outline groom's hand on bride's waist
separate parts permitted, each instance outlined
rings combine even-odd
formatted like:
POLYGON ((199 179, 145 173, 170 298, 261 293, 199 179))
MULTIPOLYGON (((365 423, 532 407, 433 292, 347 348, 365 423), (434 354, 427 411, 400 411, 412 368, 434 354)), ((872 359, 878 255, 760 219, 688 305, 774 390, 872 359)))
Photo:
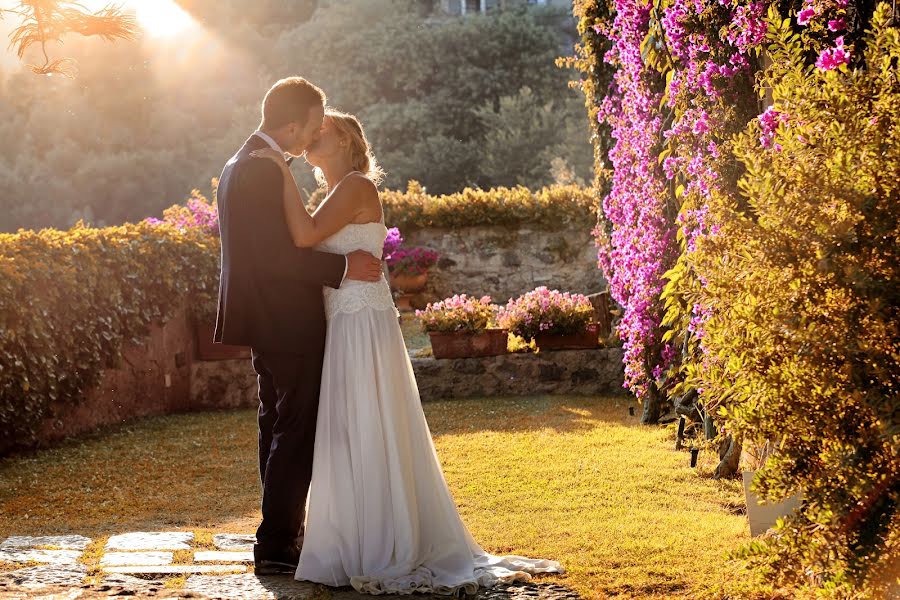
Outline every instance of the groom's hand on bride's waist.
POLYGON ((382 275, 382 265, 380 260, 369 253, 362 250, 358 250, 347 255, 347 271, 345 279, 368 282, 374 282, 379 280, 382 275))

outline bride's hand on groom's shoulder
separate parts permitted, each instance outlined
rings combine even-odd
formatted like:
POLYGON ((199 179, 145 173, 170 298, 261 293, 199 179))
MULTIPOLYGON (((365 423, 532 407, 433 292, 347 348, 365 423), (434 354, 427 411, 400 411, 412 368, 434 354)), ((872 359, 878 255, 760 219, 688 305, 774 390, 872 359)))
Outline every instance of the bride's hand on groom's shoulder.
POLYGON ((254 150, 251 154, 252 157, 257 158, 269 159, 275 162, 280 168, 285 169, 289 168, 284 155, 276 150, 271 148, 265 148, 263 149, 254 150))

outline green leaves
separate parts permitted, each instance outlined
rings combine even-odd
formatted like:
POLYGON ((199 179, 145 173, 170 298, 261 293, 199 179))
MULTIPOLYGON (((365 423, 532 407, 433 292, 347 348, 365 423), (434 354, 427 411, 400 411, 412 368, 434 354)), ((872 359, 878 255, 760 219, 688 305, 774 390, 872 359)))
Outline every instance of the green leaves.
POLYGON ((77 403, 83 393, 98 381, 104 367, 116 364, 123 341, 134 339, 152 323, 164 318, 185 302, 208 315, 214 308, 211 293, 217 283, 219 254, 218 241, 195 231, 183 232, 170 227, 138 224, 98 229, 77 226, 68 231, 49 230, 29 231, 0 236, 0 371, 0 435, 8 445, 32 442, 52 400, 77 403))

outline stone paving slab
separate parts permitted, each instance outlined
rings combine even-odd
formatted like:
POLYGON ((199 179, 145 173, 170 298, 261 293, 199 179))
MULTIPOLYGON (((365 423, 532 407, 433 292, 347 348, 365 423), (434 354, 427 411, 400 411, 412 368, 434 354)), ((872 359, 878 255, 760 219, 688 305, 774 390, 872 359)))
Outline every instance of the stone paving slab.
POLYGON ((7 549, 34 549, 44 547, 51 547, 64 550, 83 550, 91 543, 92 539, 78 535, 69 535, 67 536, 39 536, 35 537, 27 536, 13 536, 8 538, 0 544, 0 550, 7 549))
POLYGON ((160 566, 126 566, 108 567, 104 568, 104 573, 115 574, 121 574, 137 576, 172 576, 194 574, 228 574, 242 571, 246 571, 246 567, 242 565, 162 565, 160 566))
POLYGON ((82 553, 80 550, 44 550, 22 549, 0 549, 0 561, 7 562, 35 562, 59 565, 70 564, 75 564, 82 553))
POLYGON ((251 551, 256 540, 255 535, 227 534, 215 534, 213 538, 214 545, 221 550, 251 551))
MULTIPOLYGON (((306 600, 316 594, 319 586, 306 582, 299 582, 288 576, 257 576, 253 574, 243 574, 214 577, 205 575, 195 575, 188 578, 183 589, 213 598, 222 598, 254 600, 306 600)), ((357 595, 359 600, 362 596, 357 595)))
POLYGON ((80 586, 87 573, 85 565, 75 564, 62 566, 52 565, 31 567, 6 573, 0 574, 0 580, 8 584, 25 588, 39 588, 47 586, 80 586))
POLYGON ((194 554, 194 562, 211 563, 252 563, 254 559, 252 552, 207 551, 199 551, 194 554))
POLYGON ((110 537, 105 547, 105 551, 124 550, 153 550, 162 551, 187 550, 191 549, 190 543, 195 539, 193 533, 189 532, 133 532, 110 537))
POLYGON ((173 560, 173 552, 107 552, 101 559, 100 564, 103 566, 157 566, 170 564, 173 560))

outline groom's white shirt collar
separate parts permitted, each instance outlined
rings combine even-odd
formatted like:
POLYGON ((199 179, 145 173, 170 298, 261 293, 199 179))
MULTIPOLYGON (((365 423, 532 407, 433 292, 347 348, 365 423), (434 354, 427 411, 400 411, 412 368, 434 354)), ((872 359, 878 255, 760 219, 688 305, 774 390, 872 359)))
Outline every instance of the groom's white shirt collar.
POLYGON ((258 130, 253 133, 264 141, 272 148, 277 151, 284 154, 283 150, 275 140, 271 136, 260 130, 258 130))
MULTIPOLYGON (((275 140, 270 136, 262 131, 258 130, 253 133, 267 143, 271 148, 283 154, 285 154, 283 150, 275 140)), ((341 285, 346 278, 347 273, 349 266, 349 260, 345 255, 345 267, 344 274, 342 278, 341 285)))

